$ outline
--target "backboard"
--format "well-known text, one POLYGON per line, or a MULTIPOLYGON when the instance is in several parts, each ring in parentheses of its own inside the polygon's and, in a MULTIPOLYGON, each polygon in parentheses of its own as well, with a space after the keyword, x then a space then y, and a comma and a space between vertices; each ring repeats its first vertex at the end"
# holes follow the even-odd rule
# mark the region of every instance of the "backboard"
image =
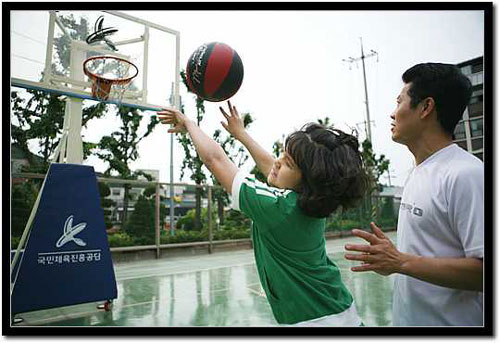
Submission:
POLYGON ((174 105, 178 96, 180 75, 179 62, 180 36, 178 31, 117 11, 11 11, 11 86, 42 90, 75 98, 115 103, 113 99, 109 101, 97 100, 91 96, 91 83, 83 71, 83 61, 89 57, 101 55, 110 55, 131 60, 138 68, 139 72, 119 103, 138 109, 155 111, 162 107, 174 105), (91 40, 86 39, 91 35, 91 40))

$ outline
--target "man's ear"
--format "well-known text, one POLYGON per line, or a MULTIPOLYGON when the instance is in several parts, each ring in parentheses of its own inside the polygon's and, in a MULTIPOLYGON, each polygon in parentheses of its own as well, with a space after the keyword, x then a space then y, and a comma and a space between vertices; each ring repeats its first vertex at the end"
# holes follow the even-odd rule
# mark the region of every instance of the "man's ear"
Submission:
POLYGON ((421 108, 421 113, 420 115, 422 119, 423 119, 429 116, 435 109, 435 102, 433 98, 432 97, 428 97, 424 99, 423 99, 420 104, 421 108))

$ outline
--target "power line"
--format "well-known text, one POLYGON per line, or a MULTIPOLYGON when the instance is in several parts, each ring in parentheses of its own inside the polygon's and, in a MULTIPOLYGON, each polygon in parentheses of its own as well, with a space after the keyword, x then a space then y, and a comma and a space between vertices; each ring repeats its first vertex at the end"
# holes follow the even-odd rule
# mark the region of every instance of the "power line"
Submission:
POLYGON ((16 54, 12 54, 13 57, 15 57, 30 61, 31 62, 43 65, 45 65, 45 62, 43 62, 36 60, 23 56, 16 54))
POLYGON ((38 43, 42 45, 46 45, 46 42, 34 39, 34 38, 21 33, 16 31, 10 31, 14 34, 16 34, 32 41, 38 43))

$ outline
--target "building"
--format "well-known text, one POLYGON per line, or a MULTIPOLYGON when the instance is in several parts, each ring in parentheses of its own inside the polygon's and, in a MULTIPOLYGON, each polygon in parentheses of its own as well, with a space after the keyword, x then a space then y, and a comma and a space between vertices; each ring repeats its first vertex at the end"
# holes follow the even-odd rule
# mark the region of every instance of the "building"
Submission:
MULTIPOLYGON (((186 214, 188 210, 195 208, 196 201, 195 197, 196 189, 194 185, 174 185, 174 215, 176 220, 180 217, 186 214)), ((107 198, 113 201, 114 205, 110 210, 112 211, 111 220, 118 227, 123 220, 123 215, 124 195, 125 191, 123 183, 115 182, 107 184, 110 188, 110 194, 107 198)), ((148 186, 146 185, 138 185, 129 188, 128 217, 134 211, 135 205, 139 197, 148 186)), ((170 209, 170 185, 166 184, 162 184, 160 191, 160 195, 162 203, 167 209, 165 222, 169 223, 170 209)), ((151 186, 159 180, 159 170, 141 169, 137 170, 147 173, 152 177, 151 186)), ((144 181, 148 181, 144 176, 139 176, 137 180, 144 181)), ((206 199, 202 199, 202 206, 206 206, 206 199)))
MULTIPOLYGON (((14 143, 11 146, 11 173, 14 174, 24 172, 22 171, 31 167, 35 167, 39 166, 43 164, 43 158, 35 154, 23 150, 18 144, 14 143)), ((12 177, 12 184, 15 184, 25 182, 29 179, 25 179, 27 178, 12 177)))
POLYGON ((473 87, 473 92, 470 102, 465 111, 462 119, 456 126, 453 137, 454 142, 467 151, 473 154, 477 157, 483 160, 483 145, 484 141, 483 136, 483 58, 482 56, 457 64, 457 65, 466 76, 471 80, 473 87))

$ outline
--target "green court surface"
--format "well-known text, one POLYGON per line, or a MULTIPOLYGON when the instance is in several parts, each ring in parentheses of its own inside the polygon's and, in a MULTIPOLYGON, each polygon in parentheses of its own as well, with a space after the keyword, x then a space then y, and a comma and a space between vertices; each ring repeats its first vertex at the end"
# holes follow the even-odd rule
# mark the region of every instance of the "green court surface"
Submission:
MULTIPOLYGON (((19 315, 24 321, 15 326, 123 326, 146 327, 225 326, 276 326, 271 310, 259 282, 252 250, 234 251, 184 257, 163 258, 158 260, 116 263, 115 268, 118 291, 118 298, 114 300, 112 311, 106 311, 96 308, 101 303, 90 303, 25 313, 19 315)), ((381 276, 373 272, 355 273, 349 269, 354 263, 343 258, 345 242, 361 242, 358 238, 352 237, 327 241, 327 251, 329 256, 339 266, 344 281, 353 294, 358 312, 366 326, 390 326, 392 321, 391 315, 393 278, 381 276)), ((395 231, 387 234, 395 242, 395 231)))

